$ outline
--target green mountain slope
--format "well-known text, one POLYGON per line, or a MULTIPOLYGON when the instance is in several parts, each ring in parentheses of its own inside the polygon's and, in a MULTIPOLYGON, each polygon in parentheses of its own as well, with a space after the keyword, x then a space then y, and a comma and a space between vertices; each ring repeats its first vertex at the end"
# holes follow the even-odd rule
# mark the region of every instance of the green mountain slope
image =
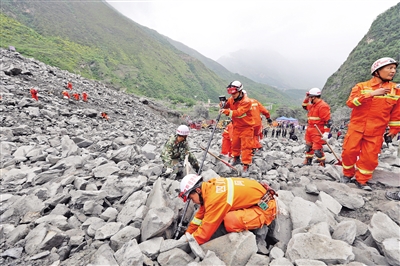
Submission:
POLYGON ((179 50, 199 60, 208 68, 214 72, 220 77, 225 80, 240 80, 251 97, 258 99, 263 99, 263 102, 275 103, 279 103, 280 106, 282 102, 286 105, 293 106, 297 105, 302 102, 296 97, 292 97, 284 92, 278 90, 270 86, 263 84, 255 82, 252 80, 236 73, 235 74, 229 71, 222 65, 204 56, 193 49, 179 42, 173 40, 167 37, 165 37, 171 44, 179 50), (267 98, 264 100, 265 96, 267 98))
MULTIPOLYGON (((345 105, 347 99, 353 86, 357 83, 367 80, 371 78, 370 72, 370 68, 374 61, 382 57, 391 57, 397 60, 400 60, 400 2, 398 4, 378 16, 376 20, 372 24, 368 32, 359 43, 339 69, 327 81, 323 89, 323 97, 331 106, 333 110, 345 105)), ((395 75, 395 81, 400 82, 400 74, 395 75)))
MULTIPOLYGON (((227 83, 205 67, 199 61, 189 57, 176 49, 166 41, 162 42, 145 32, 142 27, 121 15, 102 2, 72 1, 52 1, 26 2, 14 1, 12 2, 3 2, 1 7, 2 13, 19 21, 21 25, 10 23, 18 28, 4 33, 2 28, 2 46, 14 45, 22 53, 70 71, 77 71, 85 76, 117 84, 136 94, 150 96, 156 98, 181 98, 194 100, 194 90, 199 99, 217 98, 227 83), (33 31, 38 39, 35 46, 23 40, 30 37, 33 31), (24 36, 16 36, 15 31, 24 31, 24 36), (82 52, 69 46, 83 48, 82 52), (65 49, 72 51, 64 55, 65 49), (58 43, 52 40, 58 38, 58 43), (29 31, 26 26, 34 30, 29 31)), ((1 26, 10 25, 9 20, 1 26)))
MULTIPOLYGON (((48 64, 79 74, 86 77, 103 81, 113 84, 135 94, 162 99, 170 99, 176 102, 185 102, 193 105, 197 100, 217 102, 219 95, 226 94, 225 87, 232 79, 221 77, 208 68, 199 60, 177 49, 168 42, 166 38, 156 32, 134 22, 117 12, 106 3, 98 1, 53 1, 49 0, 37 1, 11 1, 3 0, 1 6, 1 21, 0 30, 2 47, 6 48, 10 45, 15 46, 23 55, 33 57, 48 64)), ((271 102, 283 105, 290 103, 284 94, 270 89, 267 85, 254 85, 259 100, 263 102, 271 102)), ((246 80, 241 80, 246 85, 246 80)))

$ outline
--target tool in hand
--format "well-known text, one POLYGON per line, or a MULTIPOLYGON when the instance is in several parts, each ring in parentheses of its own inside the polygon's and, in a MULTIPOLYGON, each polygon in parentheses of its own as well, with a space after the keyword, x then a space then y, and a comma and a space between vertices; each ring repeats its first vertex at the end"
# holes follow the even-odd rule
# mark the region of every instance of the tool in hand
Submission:
MULTIPOLYGON (((337 161, 338 162, 334 165, 340 165, 341 167, 342 163, 342 162, 338 157, 334 151, 331 147, 328 142, 325 142, 328 147, 331 151, 335 157, 337 161)), ((322 133, 316 124, 314 124, 315 127, 321 136, 322 138, 323 134, 322 133)))
MULTIPOLYGON (((207 151, 209 154, 215 158, 223 163, 230 168, 236 171, 237 173, 238 175, 239 173, 239 171, 233 166, 224 160, 220 158, 214 154, 209 151, 207 151)), ((206 149, 203 147, 201 146, 199 147, 205 151, 206 149)))
MULTIPOLYGON (((197 175, 200 175, 202 170, 203 165, 206 158, 207 154, 209 148, 214 134, 220 119, 221 115, 221 113, 219 112, 216 122, 213 126, 213 128, 210 139, 209 140, 207 146, 206 151, 204 154, 201 164, 197 173, 197 175)), ((189 198, 186 202, 186 203, 183 214, 176 230, 174 234, 174 239, 177 239, 179 236, 181 229, 182 231, 183 225, 183 221, 190 202, 190 200, 189 198)), ((226 97, 224 96, 219 96, 220 104, 220 109, 222 109, 225 107, 226 101, 226 97)))

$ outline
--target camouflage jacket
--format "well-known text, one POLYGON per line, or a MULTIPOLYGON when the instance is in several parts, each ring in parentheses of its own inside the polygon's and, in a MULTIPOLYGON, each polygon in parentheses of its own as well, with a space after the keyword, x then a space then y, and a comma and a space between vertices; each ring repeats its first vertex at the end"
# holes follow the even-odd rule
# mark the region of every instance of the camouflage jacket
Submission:
POLYGON ((197 160, 195 156, 191 153, 190 153, 190 149, 187 140, 183 141, 179 143, 175 143, 177 135, 172 135, 166 143, 161 154, 161 158, 165 166, 168 167, 172 168, 173 166, 173 160, 176 159, 180 162, 184 162, 186 154, 189 154, 189 155, 188 159, 193 168, 198 169, 199 165, 197 160))

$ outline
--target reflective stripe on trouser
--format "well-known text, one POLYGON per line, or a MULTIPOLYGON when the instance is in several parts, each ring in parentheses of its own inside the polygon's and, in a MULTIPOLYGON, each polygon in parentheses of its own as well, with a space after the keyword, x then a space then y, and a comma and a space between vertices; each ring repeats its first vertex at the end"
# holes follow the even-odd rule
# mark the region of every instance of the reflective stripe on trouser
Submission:
POLYGON ((249 126, 250 127, 242 128, 235 128, 235 126, 233 130, 232 147, 232 155, 233 157, 237 157, 241 156, 241 160, 243 164, 251 164, 252 162, 252 154, 254 133, 253 132, 253 127, 249 126))
POLYGON ((343 174, 348 177, 354 176, 359 183, 364 184, 372 178, 373 172, 378 165, 378 155, 380 152, 383 142, 383 136, 366 136, 359 132, 353 130, 349 130, 346 135, 344 140, 343 147, 342 156, 343 174), (357 161, 357 156, 359 158, 357 161))
POLYGON ((227 213, 224 219, 224 225, 227 232, 240 232, 246 230, 250 230, 260 228, 264 225, 269 225, 275 219, 276 213, 276 203, 274 199, 268 202, 269 208, 264 211, 258 206, 253 206, 247 209, 243 209, 232 211, 227 213))
POLYGON ((312 158, 315 152, 313 151, 317 150, 321 150, 322 157, 321 158, 317 158, 319 162, 325 160, 325 155, 323 151, 323 144, 325 144, 325 142, 317 130, 318 129, 312 128, 309 130, 307 129, 305 136, 305 138, 306 144, 311 146, 311 150, 308 152, 306 152, 306 158, 312 158))
POLYGON ((258 126, 254 126, 254 148, 259 149, 257 148, 262 148, 262 146, 260 142, 259 141, 261 140, 262 136, 262 126, 260 125, 258 126))

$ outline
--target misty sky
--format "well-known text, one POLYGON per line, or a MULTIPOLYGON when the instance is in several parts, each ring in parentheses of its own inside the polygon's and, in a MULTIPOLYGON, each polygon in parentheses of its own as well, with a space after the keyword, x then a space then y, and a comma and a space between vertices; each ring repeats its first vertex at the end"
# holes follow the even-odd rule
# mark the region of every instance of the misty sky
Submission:
POLYGON ((328 70, 325 79, 335 72, 368 31, 372 23, 377 16, 398 3, 398 0, 292 0, 267 0, 259 1, 249 0, 237 1, 207 0, 199 1, 195 0, 175 1, 166 0, 156 1, 106 0, 121 13, 135 21, 194 49, 205 56, 215 60, 224 55, 240 49, 265 49, 277 51, 287 58, 315 62, 321 61, 328 70))

